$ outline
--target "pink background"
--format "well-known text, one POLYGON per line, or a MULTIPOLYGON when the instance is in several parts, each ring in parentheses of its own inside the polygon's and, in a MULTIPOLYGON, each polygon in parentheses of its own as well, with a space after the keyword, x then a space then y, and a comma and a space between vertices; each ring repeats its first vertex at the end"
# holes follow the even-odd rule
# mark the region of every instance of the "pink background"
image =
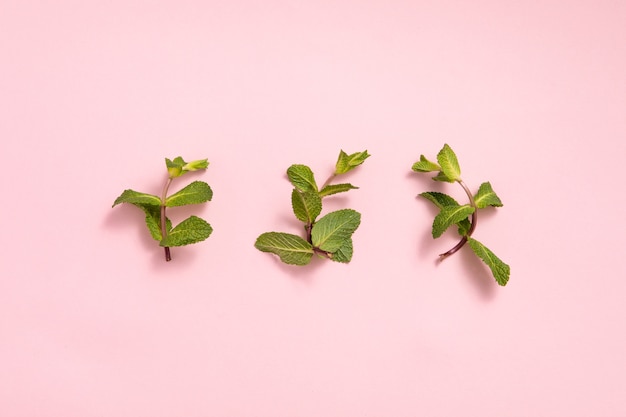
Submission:
POLYGON ((619 1, 128 1, 0 1, 0 123, 2 219, 0 298, 0 416, 149 416, 334 417, 363 416, 626 416, 626 299, 624 166, 626 159, 626 3, 619 1), (299 232, 290 209, 290 187, 283 172, 292 163, 310 164, 321 181, 331 172, 339 149, 351 152, 367 149, 373 156, 348 178, 361 189, 330 199, 325 210, 349 206, 363 213, 350 266, 317 260, 307 268, 287 267, 252 247, 256 236, 265 231, 299 232), (445 141, 457 151, 465 179, 473 189, 489 179, 506 206, 483 214, 475 235, 513 267, 510 285, 498 288, 483 264, 466 249, 438 266, 434 258, 454 243, 453 232, 434 242, 429 233, 435 210, 415 195, 438 188, 463 198, 460 188, 435 183, 409 170, 421 153, 434 157, 445 141), (175 222, 192 213, 206 218, 216 229, 207 242, 175 250, 169 265, 144 228, 141 212, 131 206, 110 207, 125 187, 157 194, 164 178, 163 157, 209 158, 209 170, 191 178, 206 180, 216 192, 212 203, 171 212, 175 222))

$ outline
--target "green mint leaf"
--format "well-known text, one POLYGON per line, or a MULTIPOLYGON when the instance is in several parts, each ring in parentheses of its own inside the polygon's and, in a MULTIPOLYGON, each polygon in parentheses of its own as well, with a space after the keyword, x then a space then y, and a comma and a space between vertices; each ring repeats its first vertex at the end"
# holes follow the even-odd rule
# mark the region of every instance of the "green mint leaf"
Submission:
MULTIPOLYGON (((459 207, 460 205, 455 199, 448 195, 443 193, 437 192, 424 192, 419 195, 434 203, 437 207, 441 209, 445 207, 459 207)), ((465 236, 468 233, 471 226, 470 220, 466 218, 457 223, 458 228, 458 232, 461 236, 465 236)))
POLYGON ((296 235, 286 233, 272 232, 260 234, 255 243, 255 246, 258 250, 275 254, 279 256, 283 263, 302 266, 308 264, 311 260, 314 252, 311 244, 302 238, 296 235))
POLYGON ((335 175, 346 173, 360 165, 370 156, 366 150, 362 152, 358 152, 348 155, 341 149, 336 165, 335 175))
POLYGON ((420 155, 420 161, 414 163, 412 167, 412 170, 418 172, 424 172, 441 171, 441 167, 437 164, 428 160, 424 155, 420 155))
POLYGON ((507 284, 510 276, 510 267, 500 259, 491 251, 480 242, 470 237, 468 240, 469 245, 476 255, 490 268, 495 279, 499 285, 504 286, 507 284))
POLYGON ((186 205, 203 203, 211 200, 213 193, 210 187, 207 183, 200 181, 194 181, 179 191, 166 198, 165 203, 167 207, 183 206, 186 205))
POLYGON ((348 191, 352 189, 356 189, 360 188, 348 183, 338 184, 328 185, 323 188, 319 192, 320 197, 324 197, 335 194, 348 191))
POLYGON ((182 167, 183 171, 195 171, 201 169, 207 169, 209 164, 207 159, 203 159, 201 160, 197 160, 187 163, 182 167))
POLYGON ((322 201, 320 196, 314 191, 301 192, 294 188, 292 192, 292 206, 295 216, 301 221, 310 224, 312 224, 322 211, 322 201))
MULTIPOLYGON (((156 219, 150 214, 146 213, 146 219, 145 217, 146 224, 150 232, 153 239, 157 241, 162 241, 162 235, 161 228, 159 223, 160 219, 156 219)), ((166 226, 168 233, 172 228, 172 224, 170 219, 166 217, 166 226)))
POLYGON ((194 171, 201 169, 206 169, 209 164, 207 159, 197 160, 189 162, 184 161, 182 157, 178 156, 172 160, 165 158, 166 165, 170 178, 178 177, 182 175, 187 172, 194 171))
POLYGON ((484 208, 488 206, 499 207, 503 206, 502 202, 493 190, 491 184, 488 182, 483 182, 480 186, 478 191, 474 197, 475 203, 478 208, 484 208))
MULTIPOLYGON (((161 213, 160 207, 155 206, 151 205, 146 205, 134 204, 138 207, 143 210, 146 215, 145 220, 147 228, 148 228, 153 239, 160 241, 162 240, 162 234, 161 227, 160 223, 161 213)), ((166 231, 169 232, 172 228, 172 224, 169 218, 166 217, 166 231)))
POLYGON ((441 236, 445 230, 453 224, 455 224, 465 219, 475 211, 475 209, 469 205, 464 205, 462 206, 449 206, 442 208, 439 214, 435 217, 432 228, 432 232, 433 238, 437 238, 441 236))
POLYGON ((448 180, 448 182, 452 182, 456 181, 460 179, 461 172, 459 164, 456 155, 453 151, 448 144, 444 144, 444 146, 438 154, 436 159, 441 167, 441 171, 448 180))
MULTIPOLYGON (((162 233, 160 225, 160 208, 153 206, 138 206, 144 210, 146 216, 145 219, 146 225, 153 239, 157 241, 162 241, 162 233)), ((171 226, 171 220, 170 222, 170 228, 171 226)))
MULTIPOLYGON (((144 212, 146 216, 145 219, 146 225, 153 239, 159 241, 162 239, 162 235, 160 223, 161 213, 161 207, 153 205, 138 203, 130 203, 139 208, 144 212)), ((166 217, 166 229, 167 231, 171 230, 172 226, 170 219, 166 217)))
POLYGON ((138 192, 130 189, 126 189, 115 201, 112 207, 122 203, 128 203, 138 205, 146 205, 161 206, 161 199, 154 195, 138 192))
POLYGON ((456 181, 452 179, 451 179, 444 174, 443 172, 439 172, 436 176, 432 177, 432 180, 442 182, 447 182, 452 183, 456 181))
POLYGON ((467 218, 466 218, 457 223, 458 228, 457 230, 459 235, 464 236, 468 234, 471 227, 471 223, 469 219, 467 218))
POLYGON ((290 166, 287 170, 287 174, 290 181, 297 189, 304 192, 309 191, 313 191, 317 192, 318 190, 312 170, 308 166, 299 164, 295 164, 290 166))
POLYGON ((328 252, 332 253, 338 250, 344 245, 346 240, 350 238, 359 225, 361 218, 361 214, 351 209, 342 209, 328 214, 321 218, 313 227, 311 233, 312 241, 314 246, 328 252))
POLYGON ((208 238, 214 229, 204 220, 196 216, 191 216, 184 220, 171 230, 165 238, 160 241, 160 246, 169 247, 182 246, 199 242, 208 238))
MULTIPOLYGON (((161 234, 161 211, 158 207, 150 206, 141 207, 146 214, 146 225, 151 234, 153 239, 160 241, 164 238, 161 234)), ((168 233, 172 230, 172 222, 167 216, 165 219, 165 227, 168 233)))
POLYGON ((183 166, 187 163, 179 156, 172 160, 165 158, 166 165, 168 172, 169 177, 174 178, 179 176, 183 174, 183 166))
POLYGON ((175 158, 174 159, 173 161, 166 158, 165 157, 167 167, 180 167, 182 168, 186 163, 183 159, 183 158, 179 156, 175 158))
POLYGON ((446 194, 439 192, 424 192, 419 195, 435 204, 437 207, 441 209, 445 207, 452 206, 459 206, 460 204, 452 197, 446 194))
POLYGON ((332 253, 330 259, 337 262, 346 263, 350 262, 353 255, 353 242, 351 238, 347 238, 343 243, 341 247, 336 251, 332 253))

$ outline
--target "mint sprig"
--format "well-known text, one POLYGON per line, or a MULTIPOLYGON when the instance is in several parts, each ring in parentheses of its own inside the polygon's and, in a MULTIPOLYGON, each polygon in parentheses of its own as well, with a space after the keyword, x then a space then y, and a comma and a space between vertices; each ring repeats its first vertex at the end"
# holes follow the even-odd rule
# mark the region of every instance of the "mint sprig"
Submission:
POLYGON ((129 189, 125 190, 113 203, 113 207, 122 203, 128 203, 136 206, 144 212, 146 225, 151 235, 164 249, 166 262, 171 260, 171 254, 170 247, 187 245, 199 242, 208 238, 213 230, 209 223, 196 216, 191 216, 174 227, 166 214, 166 207, 176 207, 194 204, 199 204, 212 200, 213 193, 209 185, 201 181, 194 181, 172 195, 167 195, 168 191, 173 179, 181 176, 188 172, 204 169, 208 167, 207 159, 186 162, 181 157, 177 157, 172 160, 165 158, 168 177, 163 188, 161 197, 154 195, 139 192, 129 189))
POLYGON ((328 196, 359 188, 349 183, 329 184, 335 177, 347 173, 363 163, 370 156, 366 151, 348 154, 342 150, 339 155, 334 172, 322 186, 318 187, 314 174, 308 166, 300 164, 291 165, 287 170, 288 179, 294 187, 291 194, 292 208, 295 217, 303 223, 305 233, 304 237, 288 233, 276 232, 269 232, 261 234, 255 242, 255 246, 259 251, 276 254, 281 261, 287 264, 304 266, 310 263, 314 254, 322 258, 327 258, 336 262, 347 263, 351 261, 353 253, 353 245, 352 236, 360 224, 361 214, 351 209, 343 209, 329 213, 318 219, 322 211, 322 199, 328 196))
POLYGON ((455 253, 468 243, 473 252, 490 268, 497 283, 503 286, 507 284, 510 276, 510 267, 496 256, 491 250, 472 237, 477 224, 478 210, 489 206, 494 207, 503 207, 502 203, 489 182, 485 182, 481 184, 476 194, 473 194, 461 178, 461 169, 456 155, 448 144, 444 144, 437 156, 437 163, 430 161, 424 155, 420 155, 420 160, 413 164, 412 170, 419 173, 437 172, 432 180, 454 183, 458 183, 463 189, 468 197, 469 203, 462 205, 449 195, 435 191, 421 193, 420 195, 434 204, 440 209, 433 222, 432 229, 433 238, 439 238, 451 225, 456 225, 461 239, 455 246, 446 252, 439 255, 440 261, 455 253))

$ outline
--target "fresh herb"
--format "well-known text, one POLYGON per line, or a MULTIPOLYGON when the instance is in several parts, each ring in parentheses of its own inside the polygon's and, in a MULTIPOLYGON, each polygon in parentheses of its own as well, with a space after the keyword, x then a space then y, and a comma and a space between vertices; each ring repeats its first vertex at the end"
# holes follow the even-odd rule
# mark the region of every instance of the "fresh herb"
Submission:
POLYGON ((439 256, 440 261, 455 253, 467 243, 476 255, 490 268, 497 283, 503 286, 507 284, 510 274, 510 267, 500 259, 481 243, 472 237, 477 224, 477 211, 488 206, 497 207, 504 206, 489 182, 482 183, 474 196, 461 178, 461 171, 456 155, 446 143, 437 156, 437 163, 429 161, 422 154, 419 161, 412 165, 412 171, 425 173, 438 171, 437 175, 432 178, 433 180, 453 183, 457 182, 463 189, 468 196, 469 204, 461 205, 453 198, 446 194, 437 192, 425 192, 420 195, 435 204, 440 210, 434 220, 432 227, 433 238, 439 238, 451 225, 456 225, 461 239, 454 247, 439 256))
POLYGON ((207 183, 200 181, 194 181, 179 191, 169 196, 167 194, 173 179, 181 176, 188 172, 208 168, 208 163, 207 159, 185 162, 180 156, 172 160, 165 158, 168 175, 160 197, 127 189, 113 202, 113 207, 121 203, 129 203, 138 207, 146 214, 145 222, 153 238, 158 241, 160 246, 164 247, 166 262, 171 260, 170 247, 187 245, 199 242, 208 238, 212 232, 212 228, 205 220, 193 215, 173 227, 170 219, 166 217, 166 208, 180 206, 203 203, 211 200, 213 192, 207 183))
POLYGON ((315 254, 322 258, 327 258, 337 262, 349 263, 353 254, 353 245, 352 236, 360 224, 361 214, 353 209, 343 209, 329 213, 317 220, 322 210, 322 199, 328 196, 359 188, 349 183, 329 184, 335 177, 348 172, 360 165, 370 156, 367 151, 359 152, 348 155, 342 150, 339 155, 336 165, 335 171, 321 187, 317 186, 312 170, 306 165, 291 165, 287 170, 287 177, 294 187, 291 195, 293 212, 297 219, 304 223, 305 238, 293 234, 276 232, 263 233, 256 240, 255 247, 261 251, 277 254, 283 263, 295 265, 307 265, 315 254))

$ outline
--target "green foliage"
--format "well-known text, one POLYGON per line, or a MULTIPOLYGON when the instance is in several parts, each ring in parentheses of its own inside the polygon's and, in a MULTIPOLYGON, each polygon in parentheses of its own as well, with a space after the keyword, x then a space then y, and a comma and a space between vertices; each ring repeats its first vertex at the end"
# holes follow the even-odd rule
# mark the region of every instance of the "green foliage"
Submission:
MULTIPOLYGON (((458 202, 453 198, 446 194, 438 192, 424 192, 419 195, 432 202, 440 209, 447 207, 460 206, 458 202)), ((459 235, 464 236, 467 234, 471 226, 472 225, 467 217, 455 223, 456 223, 458 227, 458 231, 459 235)))
POLYGON ((353 242, 351 238, 344 240, 342 245, 337 251, 333 253, 330 259, 336 262, 345 263, 349 263, 352 257, 353 253, 353 242))
POLYGON ((476 210, 469 205, 464 205, 462 206, 451 206, 443 207, 433 220, 432 231, 433 238, 437 238, 441 236, 450 225, 456 224, 465 219, 476 210))
POLYGON ((370 156, 366 150, 362 152, 358 152, 348 155, 342 150, 341 150, 336 164, 335 175, 338 175, 346 173, 360 165, 370 156))
POLYGON ((353 254, 353 243, 352 236, 360 224, 361 214, 351 209, 338 210, 327 214, 318 220, 322 210, 322 199, 328 196, 359 188, 347 183, 329 184, 330 180, 337 176, 350 171, 361 164, 370 156, 366 151, 348 154, 341 150, 336 165, 335 172, 319 190, 313 172, 308 166, 299 164, 291 165, 287 170, 287 176, 293 187, 291 198, 293 212, 297 219, 304 223, 305 238, 293 234, 274 232, 263 233, 256 239, 255 246, 260 251, 272 253, 278 256, 282 262, 294 265, 306 265, 311 261, 313 254, 343 263, 349 263, 353 254))
POLYGON ((266 252, 273 253, 279 256, 283 263, 304 266, 310 262, 314 252, 312 245, 301 237, 293 234, 274 232, 268 232, 260 235, 255 242, 255 247, 261 251, 266 252))
POLYGON ((461 236, 466 236, 470 232, 472 224, 469 219, 470 218, 466 218, 456 223, 457 227, 458 234, 461 236))
POLYGON ((181 157, 177 157, 172 160, 165 158, 168 177, 163 189, 162 197, 138 192, 131 190, 126 190, 114 201, 113 206, 123 203, 129 203, 141 209, 145 214, 146 225, 153 239, 157 240, 160 246, 165 247, 165 257, 168 262, 171 258, 169 247, 188 245, 202 241, 209 237, 213 229, 206 221, 196 216, 191 216, 173 227, 171 221, 165 214, 167 207, 172 207, 203 203, 212 200, 213 193, 209 185, 201 181, 194 181, 174 194, 167 196, 168 189, 173 179, 181 176, 188 172, 204 169, 208 167, 207 159, 186 162, 181 157))
POLYGON ((499 285, 504 286, 507 284, 510 276, 510 267, 496 256, 494 253, 478 241, 472 238, 468 238, 469 245, 476 255, 485 262, 492 272, 494 277, 499 285))
POLYGON ((166 207, 171 207, 198 204, 206 202, 211 200, 213 193, 210 187, 207 183, 200 181, 194 181, 179 191, 166 198, 165 203, 166 207))
POLYGON ((186 162, 179 156, 172 160, 165 158, 167 170, 170 178, 174 178, 182 175, 186 173, 186 172, 195 171, 199 169, 206 169, 208 166, 208 161, 207 159, 192 161, 188 163, 186 162))
POLYGON ((161 240, 160 245, 164 247, 184 246, 202 241, 208 238, 212 232, 212 227, 204 220, 196 216, 192 215, 178 224, 178 225, 169 231, 166 237, 161 240))
POLYGON ((316 192, 312 191, 302 192, 295 188, 292 190, 292 207, 295 215, 300 221, 313 224, 321 212, 322 208, 322 201, 320 195, 316 192))
POLYGON ((143 193, 138 192, 130 189, 126 189, 114 202, 113 207, 119 204, 124 203, 128 203, 136 205, 144 205, 157 206, 157 207, 161 205, 161 199, 154 195, 143 193))
POLYGON ((312 191, 317 192, 318 190, 312 170, 308 166, 299 164, 290 166, 287 170, 287 175, 290 181, 294 186, 297 189, 302 192, 312 191))
MULTIPOLYGON (((153 239, 160 242, 162 239, 162 234, 160 222, 160 207, 151 205, 147 206, 140 205, 134 204, 138 207, 145 211, 146 216, 145 221, 153 239)), ((172 224, 169 218, 166 218, 166 232, 170 233, 169 232, 172 228, 172 224)))
POLYGON ((456 155, 453 151, 446 143, 437 156, 437 161, 441 167, 441 171, 446 178, 447 178, 449 182, 453 182, 459 180, 461 172, 459 164, 456 155))
POLYGON ((436 192, 424 192, 419 195, 434 203, 437 207, 441 209, 445 207, 452 206, 459 206, 459 203, 455 199, 448 195, 440 192, 436 192))
POLYGON ((475 204, 479 208, 484 208, 488 206, 497 207, 502 207, 503 205, 499 198, 493 190, 491 184, 488 182, 486 182, 481 184, 478 191, 474 197, 475 204))
POLYGON ((457 245, 448 251, 440 255, 440 259, 444 259, 457 251, 467 242, 476 255, 490 268, 497 283, 504 286, 508 282, 510 274, 510 267, 501 260, 481 243, 471 237, 476 225, 478 210, 489 206, 494 207, 502 207, 502 203, 489 182, 482 183, 474 196, 471 193, 461 178, 461 169, 456 155, 450 146, 445 144, 438 154, 437 159, 438 165, 421 155, 419 161, 413 164, 412 170, 423 173, 439 171, 432 179, 436 181, 451 182, 457 182, 462 186, 469 200, 469 204, 461 205, 452 197, 444 193, 432 191, 420 193, 420 196, 433 203, 439 210, 433 222, 432 229, 433 238, 439 238, 451 225, 456 225, 461 239, 457 245))
POLYGON ((332 184, 324 186, 319 192, 320 197, 324 197, 335 194, 339 193, 346 192, 353 189, 359 189, 351 184, 347 183, 342 184, 332 184))
POLYGON ((440 171, 436 176, 432 177, 432 180, 442 182, 448 182, 452 183, 455 181, 453 180, 452 180, 443 173, 443 171, 440 171))
POLYGON ((333 253, 342 247, 345 241, 351 238, 352 235, 360 225, 361 217, 360 213, 350 209, 342 209, 330 213, 321 218, 314 226, 312 230, 312 242, 314 246, 327 252, 333 253))
POLYGON ((428 160, 424 155, 421 155, 419 161, 414 163, 411 170, 418 172, 426 172, 439 171, 442 169, 438 164, 428 160))

